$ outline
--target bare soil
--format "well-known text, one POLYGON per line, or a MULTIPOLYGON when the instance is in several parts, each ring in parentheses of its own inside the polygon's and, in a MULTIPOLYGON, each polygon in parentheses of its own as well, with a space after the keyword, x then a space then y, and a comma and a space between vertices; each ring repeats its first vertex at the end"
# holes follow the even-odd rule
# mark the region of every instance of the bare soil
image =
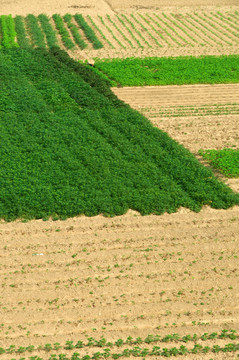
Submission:
MULTIPOLYGON (((228 210, 214 210, 206 207, 199 213, 193 213, 186 209, 180 209, 178 213, 159 216, 152 215, 143 217, 132 211, 123 216, 108 219, 101 216, 89 218, 83 216, 63 221, 32 221, 28 223, 14 222, 0 224, 1 251, 0 249, 1 301, 0 315, 2 326, 0 334, 0 345, 6 347, 12 344, 19 346, 52 344, 56 342, 64 345, 66 340, 85 341, 92 336, 99 340, 102 335, 110 342, 121 338, 125 340, 128 336, 145 338, 149 334, 158 334, 163 335, 177 333, 181 335, 209 332, 231 329, 239 330, 238 285, 238 274, 239 206, 228 210)), ((42 350, 36 354, 44 358, 48 358, 42 350)), ((209 344, 230 342, 214 340, 209 344)), ((2 360, 9 359, 9 355, 1 355, 2 360)), ((169 347, 174 344, 159 344, 169 347)))

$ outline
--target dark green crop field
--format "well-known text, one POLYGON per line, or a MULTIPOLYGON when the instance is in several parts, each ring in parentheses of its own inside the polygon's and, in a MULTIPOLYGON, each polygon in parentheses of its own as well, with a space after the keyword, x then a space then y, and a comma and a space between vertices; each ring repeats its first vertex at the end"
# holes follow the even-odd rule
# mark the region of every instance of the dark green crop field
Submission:
POLYGON ((239 83, 239 55, 232 55, 226 56, 222 56, 179 57, 145 58, 133 58, 121 59, 117 58, 113 59, 97 60, 95 64, 96 69, 100 71, 111 80, 111 85, 130 86, 165 85, 202 84, 239 83))
POLYGON ((173 212, 182 206, 198 212, 205 203, 215 208, 227 208, 239 203, 239 196, 223 183, 218 181, 211 171, 200 164, 190 152, 173 140, 165 132, 153 127, 147 119, 116 98, 109 88, 110 84, 84 65, 74 61, 62 50, 56 49, 49 52, 45 50, 7 49, 0 52, 0 75, 1 79, 0 96, 0 218, 7 220, 56 217, 63 218, 71 217, 81 214, 92 216, 102 213, 107 216, 123 214, 130 208, 138 211, 142 214, 173 212))

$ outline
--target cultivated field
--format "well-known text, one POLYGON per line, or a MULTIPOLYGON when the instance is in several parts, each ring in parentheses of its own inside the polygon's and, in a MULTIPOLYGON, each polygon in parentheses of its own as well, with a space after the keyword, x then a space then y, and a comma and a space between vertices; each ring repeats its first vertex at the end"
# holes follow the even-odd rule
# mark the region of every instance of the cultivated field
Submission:
MULTIPOLYGON (((51 359, 68 360, 86 360, 104 358, 115 359, 119 358, 162 359, 169 356, 187 360, 235 359, 239 357, 238 259, 239 255, 239 207, 218 210, 205 206, 198 214, 182 207, 177 213, 170 214, 142 216, 130 209, 125 215, 110 218, 100 215, 92 217, 80 216, 61 221, 43 220, 5 222, 0 220, 0 360, 22 359, 41 360, 51 359)), ((37 16, 42 13, 47 15, 60 47, 66 49, 60 34, 52 15, 59 14, 75 48, 66 50, 76 59, 103 58, 137 56, 157 56, 238 54, 239 30, 239 8, 237 0, 216 0, 209 3, 205 0, 177 0, 170 9, 167 0, 151 0, 146 2, 141 0, 77 1, 70 3, 66 0, 33 2, 25 0, 3 2, 0 7, 0 14, 13 15, 22 15, 28 43, 35 48, 32 34, 36 28, 34 18, 25 19, 29 13, 37 16), (75 13, 83 14, 84 18, 104 47, 96 49, 74 18, 75 13), (76 44, 72 29, 72 22, 87 47, 83 50, 76 44), (72 14, 72 19, 62 17, 67 13, 72 14)), ((114 93, 149 118, 151 122, 187 148, 200 160, 198 149, 222 149, 226 147, 239 148, 239 84, 221 84, 130 88, 113 88, 114 93)), ((52 100, 52 107, 62 111, 63 101, 58 99, 59 88, 50 78, 48 82, 36 84, 35 97, 37 85, 45 98, 46 84, 56 92, 52 100)), ((239 179, 228 179, 215 172, 218 177, 235 191, 239 193, 239 179)), ((50 47, 41 21, 37 20, 42 36, 37 38, 44 43, 46 48, 50 47)), ((69 106, 77 106, 68 97, 69 106)), ((26 76, 20 80, 25 84, 26 76)), ((64 79, 66 85, 69 73, 64 79)))
MULTIPOLYGON (((205 165, 205 161, 197 154, 199 150, 231 148, 239 149, 239 131, 238 127, 239 115, 239 84, 223 84, 209 85, 199 84, 201 85, 165 86, 131 87, 113 88, 114 93, 122 100, 149 118, 153 124, 170 135, 170 136, 192 152, 205 165)), ((217 173, 233 190, 239 192, 239 179, 228 179, 217 173)))
MULTIPOLYGON (((229 343, 238 343, 238 339, 217 339, 222 330, 239 329, 238 288, 238 243, 239 207, 227 210, 213 210, 205 207, 198 215, 182 208, 178 213, 143 217, 131 211, 126 215, 110 219, 99 216, 92 218, 82 217, 54 222, 32 221, 26 224, 19 222, 1 224, 1 270, 2 285, 0 317, 1 321, 0 344, 5 350, 13 343, 17 348, 32 345, 36 348, 41 345, 58 343, 63 347, 67 340, 76 344, 79 340, 86 344, 91 337, 99 341, 101 337, 114 343, 121 338, 125 343, 128 337, 145 339, 148 335, 165 337, 177 333, 180 337, 216 333, 212 339, 198 340, 198 344, 211 347, 218 344, 222 347, 229 343)), ((103 351, 103 348, 110 348, 111 354, 120 353, 125 349, 132 349, 136 346, 152 349, 156 346, 167 348, 186 346, 189 350, 194 347, 194 341, 183 342, 174 340, 169 337, 167 342, 158 341, 129 344, 99 347, 87 347, 71 350, 24 352, 20 356, 27 358, 36 354, 45 360, 52 354, 65 353, 69 355, 78 352, 81 356, 103 351)), ((222 359, 235 358, 236 354, 210 353, 206 354, 192 355, 182 358, 191 359, 222 359)), ((21 358, 15 354, 2 354, 0 359, 21 358)))
POLYGON ((91 58, 136 57, 155 56, 160 57, 165 56, 194 55, 192 56, 206 55, 237 54, 239 42, 239 16, 238 7, 226 7, 210 9, 204 8, 184 8, 165 10, 154 9, 135 11, 127 10, 107 13, 95 12, 86 14, 74 8, 74 15, 66 10, 65 14, 56 14, 45 16, 49 13, 22 16, 18 14, 12 19, 7 19, 5 14, 0 19, 2 23, 2 32, 0 38, 3 47, 8 47, 9 30, 4 26, 6 21, 15 22, 16 30, 12 39, 16 36, 16 42, 22 47, 33 47, 48 48, 59 46, 69 52, 72 57, 83 60, 91 58))

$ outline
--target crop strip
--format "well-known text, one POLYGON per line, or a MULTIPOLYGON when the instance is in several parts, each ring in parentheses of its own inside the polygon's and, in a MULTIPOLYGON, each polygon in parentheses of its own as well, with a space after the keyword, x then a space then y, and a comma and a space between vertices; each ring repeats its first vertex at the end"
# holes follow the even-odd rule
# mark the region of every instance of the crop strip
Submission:
POLYGON ((27 27, 31 37, 33 45, 34 46, 41 48, 45 48, 46 47, 45 40, 43 33, 40 27, 39 28, 38 20, 34 15, 30 14, 29 13, 26 18, 27 27))
POLYGON ((98 16, 101 22, 105 27, 111 34, 114 39, 122 48, 126 49, 126 47, 122 44, 118 38, 117 39, 112 30, 112 29, 109 28, 106 24, 103 19, 99 14, 98 16))
POLYGON ((89 14, 88 16, 87 14, 87 17, 90 21, 93 26, 101 35, 104 40, 109 44, 112 49, 116 49, 115 48, 112 44, 106 37, 102 31, 95 23, 89 14))
POLYGON ((239 150, 237 150, 226 148, 227 149, 219 150, 199 150, 199 155, 201 155, 204 159, 209 160, 211 164, 215 169, 219 169, 224 175, 230 178, 238 178, 239 176, 239 150))
MULTIPOLYGON (((238 39, 239 35, 238 32, 233 31, 233 27, 234 28, 236 27, 234 26, 228 22, 225 18, 222 17, 217 14, 215 14, 211 13, 212 16, 216 17, 216 18, 217 20, 214 19, 205 13, 204 16, 207 17, 216 23, 220 26, 227 31, 227 36, 237 43, 238 43, 238 39), (224 24, 225 22, 230 25, 230 28, 229 28, 224 24), (232 34, 233 34, 233 36, 229 35, 232 34), (218 20, 219 18, 219 21, 216 21, 218 20), (236 40, 235 38, 236 36, 236 40)), ((238 31, 238 28, 237 29, 238 31)))
POLYGON ((134 20, 134 21, 140 25, 147 33, 155 42, 159 47, 163 47, 162 46, 158 41, 149 31, 133 14, 131 14, 131 16, 134 20))
MULTIPOLYGON (((161 33, 161 32, 156 29, 151 23, 148 19, 147 19, 141 14, 138 15, 143 19, 141 20, 144 20, 146 22, 149 27, 151 27, 151 28, 162 40, 168 44, 167 40, 164 37, 161 33)), ((163 47, 162 43, 161 45, 158 41, 156 42, 158 46, 163 47)))
POLYGON ((76 25, 72 23, 72 15, 68 14, 67 14, 63 16, 63 18, 72 34, 73 37, 76 43, 81 49, 85 49, 87 46, 87 45, 84 41, 79 33, 78 29, 76 25))
MULTIPOLYGON (((172 18, 171 19, 168 15, 167 18, 167 19, 182 31, 188 37, 194 42, 198 44, 199 42, 187 31, 189 30, 191 31, 189 27, 184 24, 181 20, 174 16, 174 14, 170 14, 172 18)), ((194 46, 193 44, 190 45, 194 46)), ((202 45, 204 44, 199 44, 202 45)), ((166 18, 166 15, 165 16, 166 18)))
MULTIPOLYGON (((169 32, 168 32, 166 28, 162 27, 159 23, 159 22, 154 19, 148 14, 146 14, 150 20, 156 24, 164 33, 166 33, 169 38, 178 45, 181 46, 181 45, 175 37, 169 32)), ((170 42, 167 40, 166 39, 167 44, 171 47, 172 46, 170 42)), ((153 15, 155 16, 155 12, 153 15)))
MULTIPOLYGON (((179 22, 191 32, 199 38, 200 38, 200 41, 202 40, 201 36, 201 34, 198 34, 195 30, 195 29, 198 30, 198 28, 193 29, 193 28, 189 26, 184 22, 188 21, 184 18, 183 19, 178 17, 178 16, 174 15, 176 14, 171 13, 171 16, 179 22)), ((193 41, 194 41, 202 46, 205 46, 205 43, 210 44, 207 40, 203 40, 204 42, 199 42, 198 40, 192 37, 193 41)), ((183 15, 179 14, 177 15, 181 16, 183 15)), ((191 22, 190 24, 192 25, 191 22)))
POLYGON ((132 43, 121 30, 110 17, 110 15, 107 15, 107 18, 109 21, 120 34, 124 39, 127 43, 128 42, 131 47, 134 48, 134 45, 132 43))
MULTIPOLYGON (((177 45, 181 45, 180 44, 166 29, 167 28, 164 28, 154 19, 148 14, 145 15, 152 21, 150 22, 152 22, 156 24, 170 39, 177 43, 177 45)), ((171 44, 159 31, 159 33, 164 40, 168 45, 169 46, 171 46, 171 44)), ((156 32, 156 29, 155 30, 156 32)))
MULTIPOLYGON (((194 16, 190 15, 190 17, 196 21, 209 32, 219 39, 225 43, 229 45, 233 45, 226 40, 222 38, 224 37, 219 33, 216 32, 212 30, 213 29, 215 29, 215 26, 212 25, 208 22, 200 15, 195 12, 194 11, 194 16), (212 28, 211 30, 207 25, 208 25, 212 28), (205 23, 207 24, 206 26, 205 23)), ((219 44, 223 46, 223 44, 219 42, 216 42, 219 44)))
MULTIPOLYGON (((212 27, 220 33, 223 34, 221 35, 230 39, 235 42, 236 41, 235 36, 231 36, 231 33, 233 33, 232 29, 228 29, 223 23, 223 25, 221 24, 217 21, 208 15, 204 13, 203 14, 204 18, 201 16, 202 19, 206 19, 203 21, 205 21, 212 27), (217 27, 215 24, 219 25, 221 27, 217 27), (210 20, 212 21, 209 21, 210 20)), ((228 42, 226 42, 230 45, 234 45, 232 43, 228 42)), ((238 33, 237 36, 238 38, 238 33)))
POLYGON ((51 48, 55 47, 59 47, 55 32, 52 27, 50 23, 49 19, 45 14, 41 14, 38 16, 39 22, 40 20, 41 25, 46 37, 48 47, 51 48))
POLYGON ((141 32, 139 31, 138 30, 135 26, 133 22, 128 19, 126 15, 122 14, 120 15, 130 24, 133 29, 140 37, 148 46, 148 47, 152 48, 152 47, 149 43, 143 36, 141 32))
POLYGON ((236 335, 236 331, 232 329, 228 330, 221 330, 221 334, 214 332, 210 334, 206 333, 202 334, 201 336, 196 334, 192 335, 189 334, 181 336, 176 333, 165 335, 163 338, 159 335, 153 335, 149 334, 145 339, 138 337, 134 339, 130 336, 129 336, 124 340, 120 338, 112 342, 109 341, 102 337, 98 340, 93 337, 87 338, 88 342, 85 343, 79 339, 74 346, 73 341, 66 341, 65 345, 61 345, 59 343, 39 345, 36 349, 34 345, 30 345, 26 347, 21 346, 17 349, 15 345, 11 345, 5 349, 0 346, 0 354, 22 354, 26 352, 40 351, 44 351, 48 353, 49 351, 56 350, 64 349, 65 350, 82 349, 86 347, 90 348, 97 347, 101 348, 105 347, 110 348, 116 347, 119 348, 124 345, 135 345, 161 343, 169 343, 173 342, 178 343, 182 342, 183 343, 194 342, 200 340, 205 341, 209 340, 222 339, 238 340, 239 335, 236 335))
POLYGON ((25 29, 24 20, 22 16, 17 16, 14 18, 16 33, 18 43, 21 48, 28 48, 30 47, 30 43, 28 37, 27 39, 27 34, 25 29))
MULTIPOLYGON (((152 29, 161 39, 169 45, 169 43, 167 39, 162 35, 162 33, 155 28, 152 23, 141 14, 139 14, 139 15, 152 29)), ((151 20, 150 16, 148 16, 150 20, 151 20)), ((164 45, 160 44, 161 47, 164 45)), ((147 14, 146 15, 147 17, 147 14)))
POLYGON ((57 29, 61 37, 62 41, 64 45, 67 49, 73 49, 75 46, 71 39, 70 38, 69 34, 66 28, 65 27, 63 20, 60 15, 56 14, 55 13, 52 17, 55 23, 57 29))
POLYGON ((222 14, 219 10, 216 14, 210 13, 214 16, 218 18, 222 21, 227 23, 229 26, 238 31, 239 31, 238 21, 236 21, 232 18, 234 17, 230 17, 229 14, 222 14))
MULTIPOLYGON (((113 352, 108 348, 103 349, 103 352, 98 351, 91 356, 89 355, 85 355, 81 357, 78 351, 72 354, 51 354, 48 360, 94 360, 102 358, 108 358, 117 359, 123 357, 128 357, 132 356, 136 357, 157 356, 168 357, 180 355, 191 354, 201 354, 225 352, 237 352, 239 349, 239 344, 230 343, 223 346, 216 345, 210 346, 205 346, 198 344, 194 344, 194 348, 188 348, 182 344, 180 347, 160 348, 159 346, 155 346, 151 349, 152 348, 143 348, 136 346, 133 348, 126 348, 121 352, 113 352)), ((31 357, 30 360, 44 360, 37 356, 35 357, 31 357)), ((25 358, 21 358, 20 360, 25 360, 25 358)), ((71 349, 70 344, 68 349, 71 349)), ((17 360, 12 358, 11 360, 17 360)))
POLYGON ((238 24, 238 17, 239 13, 236 11, 233 13, 227 13, 229 17, 233 19, 234 20, 230 20, 232 21, 236 24, 238 24))
POLYGON ((93 45, 94 49, 98 49, 103 48, 103 44, 101 42, 97 37, 94 31, 88 24, 84 19, 82 15, 80 14, 76 14, 75 17, 76 22, 77 22, 80 27, 84 32, 87 38, 93 45))
MULTIPOLYGON (((178 34, 176 30, 170 25, 169 26, 168 22, 163 20, 160 16, 155 13, 154 12, 154 16, 160 21, 167 27, 178 37, 182 40, 184 44, 180 43, 177 39, 177 42, 179 46, 183 46, 183 45, 188 42, 182 37, 182 36, 178 34)), ((162 14, 163 16, 165 15, 163 14, 162 14)))
MULTIPOLYGON (((207 30, 209 31, 205 31, 205 28, 203 24, 201 24, 201 22, 191 14, 187 14, 188 17, 194 22, 193 25, 199 29, 202 33, 216 44, 222 46, 224 45, 216 39, 214 38, 218 36, 213 37, 209 34, 212 32, 208 29, 207 30), (196 26, 196 24, 198 25, 200 26, 196 26)), ((192 24, 188 18, 187 17, 187 21, 191 23, 192 24)))
POLYGON ((144 48, 143 47, 140 42, 135 36, 132 32, 130 28, 125 24, 124 20, 123 20, 118 16, 120 15, 116 15, 116 16, 120 23, 124 26, 131 36, 133 38, 140 48, 144 48))
MULTIPOLYGON (((191 25, 199 32, 199 35, 197 36, 201 36, 200 32, 201 33, 207 38, 209 39, 213 42, 211 43, 205 39, 203 39, 204 42, 211 46, 215 45, 215 43, 218 44, 218 42, 218 41, 209 35, 208 32, 206 32, 198 22, 192 18, 191 14, 186 14, 187 17, 184 18, 184 21, 188 22, 191 25), (189 16, 190 18, 192 20, 189 20, 189 16)), ((222 44, 219 43, 221 46, 222 44)))
POLYGON ((173 117, 194 116, 198 116, 221 115, 226 115, 239 114, 239 104, 234 105, 228 104, 223 105, 217 104, 219 105, 204 105, 199 107, 197 106, 175 106, 165 107, 163 106, 155 108, 151 108, 139 107, 139 111, 145 115, 151 118, 162 116, 167 117, 173 117))
MULTIPOLYGON (((176 27, 180 30, 188 37, 192 40, 190 36, 188 34, 186 30, 175 21, 168 16, 164 13, 162 13, 162 14, 166 20, 168 20, 170 22, 176 27)), ((178 34, 177 34, 180 38, 182 40, 186 43, 190 45, 191 46, 195 46, 187 40, 187 39, 182 36, 178 34)))
POLYGON ((15 28, 14 21, 11 15, 2 15, 0 18, 1 29, 2 35, 2 40, 1 44, 4 48, 8 48, 19 47, 19 45, 15 42, 16 34, 15 28))

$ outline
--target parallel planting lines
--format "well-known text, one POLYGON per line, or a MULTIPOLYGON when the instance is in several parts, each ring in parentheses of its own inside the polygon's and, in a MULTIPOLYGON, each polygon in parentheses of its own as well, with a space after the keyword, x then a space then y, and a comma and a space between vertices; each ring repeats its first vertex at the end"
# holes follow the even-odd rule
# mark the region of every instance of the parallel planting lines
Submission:
POLYGON ((224 105, 235 104, 239 105, 238 98, 239 100, 239 84, 218 84, 208 85, 201 84, 203 85, 187 85, 179 86, 181 85, 157 86, 135 87, 114 88, 114 93, 122 100, 130 104, 132 107, 137 109, 148 106, 157 106, 161 107, 176 106, 191 106, 193 105, 198 106, 219 104, 224 105))
POLYGON ((0 16, 0 44, 2 47, 17 46, 15 39, 20 47, 29 47, 28 41, 30 41, 30 45, 34 47, 50 48, 58 45, 54 37, 62 39, 61 47, 72 50, 79 49, 87 51, 101 49, 101 48, 110 49, 140 50, 153 48, 158 50, 187 48, 188 49, 202 49, 206 47, 219 48, 223 50, 230 48, 237 48, 239 41, 239 27, 238 22, 239 16, 237 11, 229 12, 221 10, 222 11, 195 11, 180 13, 163 12, 157 11, 149 13, 145 12, 139 12, 111 15, 107 14, 100 16, 101 15, 84 16, 80 14, 72 15, 67 14, 63 16, 55 14, 51 18, 42 14, 37 17, 34 15, 29 15, 25 18, 17 16, 14 19, 10 16, 0 16), (9 35, 12 40, 9 42, 9 35))

